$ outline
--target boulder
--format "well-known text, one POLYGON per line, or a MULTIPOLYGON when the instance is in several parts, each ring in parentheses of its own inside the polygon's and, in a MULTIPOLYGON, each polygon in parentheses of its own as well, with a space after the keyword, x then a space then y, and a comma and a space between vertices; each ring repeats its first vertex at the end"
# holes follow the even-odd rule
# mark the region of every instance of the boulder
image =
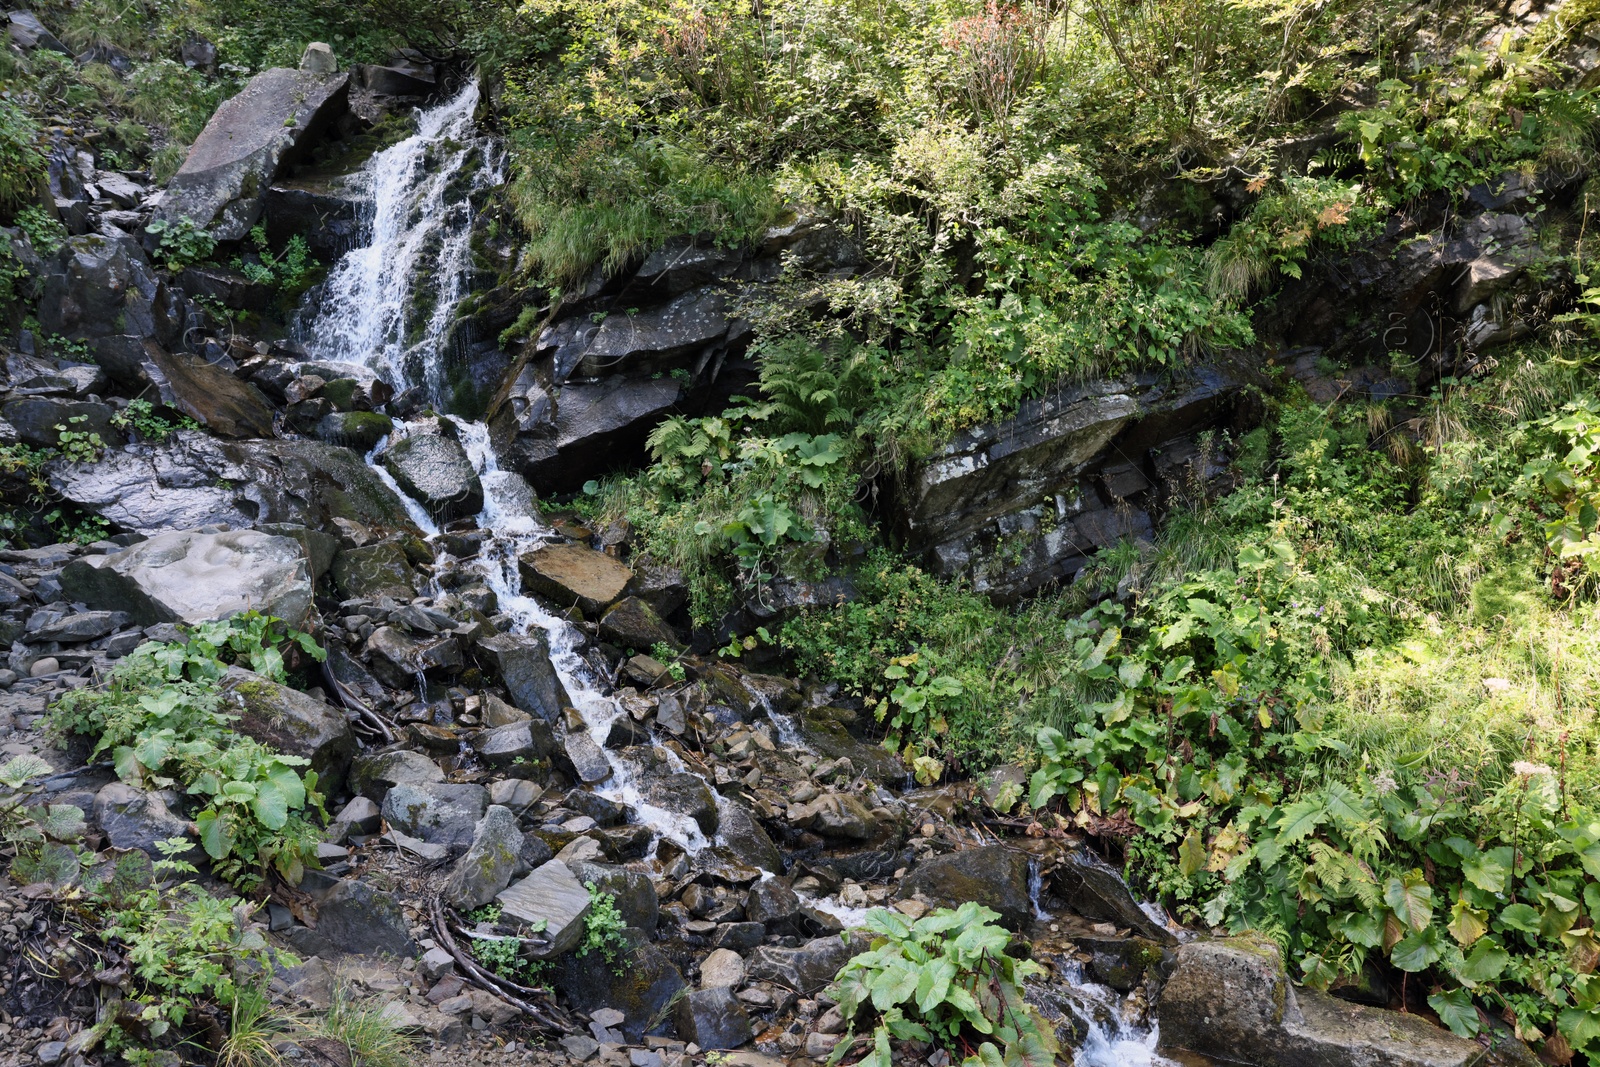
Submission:
POLYGON ((1201 367, 1174 381, 1146 376, 1073 385, 1022 404, 1014 417, 960 432, 913 466, 896 516, 911 550, 922 554, 936 574, 969 576, 977 589, 1000 601, 1013 600, 1049 582, 1072 577, 1095 551, 1127 535, 1149 535, 1149 514, 1134 505, 1156 489, 1142 471, 1174 443, 1200 429, 1234 421, 1242 385, 1216 369, 1201 367))
POLYGON ((375 599, 386 596, 402 602, 408 602, 416 597, 416 575, 402 547, 392 540, 366 546, 342 549, 334 556, 331 569, 334 582, 341 594, 347 599, 375 599))
POLYGON ((571 701, 550 657, 548 638, 542 630, 525 635, 497 634, 480 639, 476 645, 478 651, 487 660, 503 683, 517 708, 546 722, 556 722, 571 701))
POLYGON ((1310 989, 1296 989, 1287 977, 1277 945, 1263 938, 1232 938, 1189 943, 1178 948, 1176 965, 1155 1003, 1161 1049, 1194 1053, 1262 1067, 1466 1067, 1478 1063, 1484 1052, 1475 1042, 1462 1039, 1413 1015, 1353 1004, 1310 989))
POLYGON ((382 802, 384 820, 393 828, 431 844, 441 845, 453 850, 466 850, 472 843, 476 829, 488 806, 488 792, 483 786, 469 784, 421 783, 417 784, 398 784, 389 789, 382 802))
POLYGON ((380 803, 392 788, 399 785, 418 786, 444 782, 444 773, 435 761, 422 754, 406 749, 392 749, 382 752, 358 754, 353 761, 350 776, 350 786, 352 791, 380 803))
POLYGON ((298 541, 248 530, 208 533, 177 530, 160 534, 115 553, 77 558, 61 570, 62 589, 72 599, 104 610, 125 611, 144 626, 167 622, 196 623, 225 618, 250 609, 282 618, 297 626, 303 624, 310 612, 312 592, 308 566, 298 541))
POLYGON ((170 183, 156 217, 171 224, 187 218, 222 241, 242 240, 261 215, 264 194, 283 170, 298 159, 346 109, 349 75, 330 72, 273 68, 256 75, 241 92, 223 103, 214 113, 170 183))
POLYGON ((618 560, 577 543, 563 543, 543 546, 520 557, 519 566, 525 590, 545 598, 564 609, 576 605, 589 617, 597 616, 621 596, 632 575, 631 570, 618 560))
POLYGON ((488 903, 507 888, 513 878, 527 869, 522 866, 523 836, 517 816, 508 808, 495 805, 489 807, 475 829, 471 846, 454 867, 442 890, 445 901, 458 910, 464 912, 488 903))
POLYGON ((138 242, 129 236, 108 237, 98 233, 69 238, 45 267, 39 317, 43 331, 90 343, 95 359, 110 376, 128 386, 144 386, 145 341, 149 339, 166 346, 180 345, 187 322, 187 308, 182 298, 157 277, 138 242))
POLYGON ((108 404, 55 397, 36 396, 14 399, 7 402, 0 414, 15 430, 17 439, 23 444, 35 448, 54 448, 59 446, 62 429, 99 436, 103 444, 109 447, 121 446, 127 441, 124 432, 111 421, 116 413, 108 404))
POLYGON ((299 64, 300 71, 318 75, 332 75, 338 73, 338 63, 334 51, 328 44, 321 42, 311 42, 305 49, 299 64))
POLYGON ((634 313, 610 313, 595 333, 575 373, 580 377, 589 378, 611 373, 657 372, 687 366, 703 349, 723 339, 729 333, 728 295, 718 288, 708 286, 687 292, 660 307, 634 313))
POLYGON ((1176 939, 1172 932, 1156 921, 1141 908, 1118 871, 1086 848, 1067 853, 1066 859, 1051 874, 1056 893, 1076 914, 1130 928, 1137 935, 1163 945, 1172 944, 1176 939))
MULTIPOLYGON (((156 844, 172 838, 185 838, 188 834, 188 822, 172 812, 158 793, 144 791, 117 780, 102 786, 94 796, 92 817, 112 848, 140 850, 155 860, 164 858, 156 844)), ((197 845, 179 857, 193 862, 201 858, 197 845)))
POLYGON ((860 799, 853 794, 828 793, 809 803, 790 808, 789 819, 794 825, 811 830, 825 837, 862 841, 871 839, 878 829, 872 813, 860 799))
POLYGON ((354 248, 361 235, 360 212, 361 199, 344 180, 319 181, 288 178, 271 185, 264 198, 263 209, 269 243, 274 247, 282 247, 294 236, 303 237, 312 253, 325 260, 330 260, 354 248))
POLYGON ((146 343, 146 372, 163 404, 193 418, 213 433, 232 438, 259 438, 274 436, 274 409, 257 388, 196 356, 180 351, 170 352, 155 343, 146 343))
POLYGON ((331 796, 341 791, 351 759, 356 749, 356 740, 342 709, 234 665, 227 670, 220 687, 225 709, 238 716, 235 729, 284 754, 309 759, 311 769, 318 774, 318 791, 331 796))
POLYGON ((601 637, 625 649, 648 653, 656 644, 664 644, 675 650, 681 650, 682 644, 676 633, 664 623, 652 608, 642 599, 629 596, 617 601, 602 617, 599 624, 601 637))
POLYGON ((898 894, 902 899, 919 896, 935 906, 954 908, 967 901, 974 901, 999 913, 1003 925, 1014 931, 1022 930, 1034 917, 1028 888, 1029 866, 1027 855, 1001 845, 991 845, 930 858, 918 865, 901 883, 898 894))
POLYGON ((670 812, 692 818, 703 834, 710 837, 716 833, 719 817, 716 799, 703 778, 691 773, 675 773, 647 778, 642 784, 641 792, 648 803, 670 812))
POLYGON ((725 988, 736 989, 743 983, 745 968, 743 957, 736 952, 726 948, 719 948, 713 950, 700 964, 700 984, 702 989, 725 988))
POLYGON ((655 931, 659 920, 659 902, 655 887, 647 875, 621 867, 587 861, 574 861, 568 865, 578 880, 586 886, 593 885, 598 891, 612 896, 617 910, 626 925, 649 933, 655 931))
POLYGON ((612 774, 611 766, 603 752, 579 717, 571 714, 557 738, 561 747, 559 756, 564 756, 563 764, 580 782, 589 785, 604 781, 612 774))
POLYGON ((256 526, 257 532, 274 536, 286 537, 296 541, 301 547, 309 566, 313 584, 330 571, 332 561, 339 548, 339 542, 337 538, 325 532, 290 523, 268 523, 256 526))
POLYGON ((752 980, 774 982, 807 997, 825 988, 849 959, 866 945, 861 937, 843 941, 838 935, 813 939, 797 947, 761 946, 752 951, 747 960, 747 974, 752 980))
POLYGON ((346 447, 362 453, 371 452, 393 429, 393 421, 388 415, 363 411, 336 412, 323 417, 317 424, 315 432, 317 438, 330 444, 346 447))
POLYGON ((49 471, 50 484, 63 498, 105 518, 120 529, 148 535, 208 525, 243 527, 282 522, 326 531, 347 520, 383 532, 419 534, 400 499, 356 452, 311 440, 226 441, 198 431, 178 431, 161 444, 108 452, 94 465, 53 465, 49 471))
POLYGON ((420 503, 439 523, 474 515, 482 510, 484 498, 482 485, 470 460, 460 443, 446 435, 416 434, 394 443, 382 454, 382 462, 404 492, 420 503))
POLYGON ((49 642, 78 643, 94 640, 107 635, 127 625, 131 618, 123 611, 77 611, 69 614, 42 608, 30 615, 24 634, 29 643, 45 643, 49 642))
POLYGON ((494 767, 509 767, 521 761, 525 763, 547 760, 557 751, 557 743, 551 726, 542 720, 529 719, 482 731, 472 741, 473 748, 485 763, 494 767))
POLYGON ((684 394, 681 384, 671 377, 606 380, 598 383, 572 383, 560 389, 549 424, 536 423, 536 413, 551 408, 548 396, 535 403, 530 392, 521 402, 524 412, 521 422, 535 422, 535 431, 521 433, 512 413, 519 407, 517 398, 501 409, 492 428, 507 445, 507 454, 514 457, 522 474, 541 493, 571 492, 580 488, 584 482, 642 458, 647 434, 678 405, 684 394))
POLYGON ((419 950, 412 938, 399 900, 395 895, 355 879, 342 879, 327 892, 317 895, 316 928, 297 927, 290 934, 291 945, 305 955, 354 954, 364 956, 385 956, 401 959, 415 957, 419 950))
POLYGON ((586 919, 592 906, 588 890, 562 861, 554 859, 543 864, 525 878, 497 894, 496 899, 501 905, 503 918, 533 927, 543 924, 542 933, 549 944, 533 953, 539 958, 551 958, 573 950, 584 936, 586 919))
POLYGON ((784 870, 782 856, 773 841, 748 807, 736 800, 724 799, 720 807, 719 832, 731 851, 744 861, 762 870, 777 874, 784 870))
POLYGON ((23 10, 15 10, 7 13, 7 28, 11 42, 25 52, 40 48, 57 52, 70 57, 74 53, 53 35, 33 13, 23 10))
POLYGON ((431 64, 404 64, 390 66, 366 65, 359 66, 358 75, 363 87, 375 96, 402 97, 427 97, 437 89, 437 80, 431 64))
POLYGON ((675 1014, 679 1038, 695 1043, 705 1050, 735 1049, 750 1041, 754 1032, 748 1013, 729 987, 720 986, 691 991, 676 1003, 675 1014))
POLYGON ((803 906, 798 896, 786 882, 775 879, 768 879, 757 883, 751 888, 746 898, 744 908, 746 920, 763 924, 773 933, 788 933, 790 928, 803 914, 803 906))
POLYGON ((600 952, 567 955, 556 960, 549 984, 559 990, 572 1009, 592 1014, 609 1008, 622 1014, 622 1021, 612 1023, 628 1042, 641 1042, 647 1032, 657 1032, 678 998, 684 995, 688 985, 673 962, 637 929, 624 930, 625 947, 616 964, 608 964, 600 952))

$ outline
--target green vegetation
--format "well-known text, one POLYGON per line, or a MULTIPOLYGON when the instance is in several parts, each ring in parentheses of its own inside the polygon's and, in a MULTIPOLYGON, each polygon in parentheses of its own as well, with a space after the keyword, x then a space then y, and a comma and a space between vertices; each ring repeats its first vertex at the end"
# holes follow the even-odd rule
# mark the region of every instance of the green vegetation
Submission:
POLYGON ((1053 1030, 1023 998, 1022 981, 1045 970, 1039 964, 1006 954, 1011 935, 995 923, 999 914, 970 901, 955 909, 938 909, 913 922, 893 911, 878 908, 868 912, 865 927, 874 937, 871 949, 852 958, 839 973, 831 992, 850 1027, 828 1062, 835 1065, 851 1046, 857 1012, 869 1005, 877 1019, 871 1051, 859 1062, 870 1067, 892 1067, 894 1060, 889 1039, 925 1041, 946 1049, 974 1048, 961 1067, 1051 1067, 1058 1051, 1053 1030))
POLYGON ((304 290, 310 283, 314 267, 309 248, 303 236, 295 235, 291 237, 282 251, 276 254, 271 251, 264 226, 258 225, 250 231, 250 240, 254 250, 249 259, 234 257, 232 266, 243 273, 250 282, 266 285, 292 296, 304 290))
POLYGON ((585 918, 585 938, 576 951, 577 955, 584 956, 593 951, 599 952, 610 967, 619 975, 625 973, 624 959, 629 947, 622 935, 627 924, 616 908, 615 897, 598 889, 594 882, 586 883, 590 898, 590 909, 585 918))
POLYGON ((158 237, 157 254, 170 272, 178 273, 190 266, 209 260, 215 249, 216 242, 209 232, 188 218, 182 218, 174 222, 158 219, 146 226, 146 232, 158 237))
POLYGON ((296 885, 307 866, 314 866, 319 833, 308 817, 313 812, 323 815, 315 771, 299 771, 309 761, 277 753, 232 729, 236 717, 222 711, 217 683, 229 664, 236 662, 279 682, 286 678, 285 651, 319 660, 325 655, 310 636, 288 629, 282 621, 252 611, 229 620, 195 627, 184 644, 147 642, 119 662, 104 686, 70 692, 56 702, 52 726, 61 733, 86 735, 96 741, 91 759, 108 752, 119 777, 135 785, 180 786, 204 804, 193 818, 216 875, 247 891, 260 887, 269 871, 296 885))

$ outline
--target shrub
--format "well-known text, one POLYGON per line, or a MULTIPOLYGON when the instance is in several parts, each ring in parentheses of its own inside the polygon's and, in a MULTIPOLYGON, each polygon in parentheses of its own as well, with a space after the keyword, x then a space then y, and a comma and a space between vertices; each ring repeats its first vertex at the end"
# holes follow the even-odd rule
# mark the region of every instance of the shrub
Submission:
POLYGON ((13 100, 0 97, 0 218, 10 219, 15 212, 33 198, 38 189, 39 174, 43 173, 44 161, 36 146, 39 134, 35 125, 13 100))

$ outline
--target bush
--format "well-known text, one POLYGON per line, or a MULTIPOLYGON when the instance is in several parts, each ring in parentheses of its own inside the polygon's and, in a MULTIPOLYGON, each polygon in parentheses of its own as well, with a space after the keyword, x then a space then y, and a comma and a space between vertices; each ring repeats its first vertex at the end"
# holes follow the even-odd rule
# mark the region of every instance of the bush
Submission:
POLYGON ((43 173, 44 161, 37 148, 38 130, 26 114, 10 99, 0 98, 0 217, 8 220, 35 196, 38 190, 39 175, 43 173))

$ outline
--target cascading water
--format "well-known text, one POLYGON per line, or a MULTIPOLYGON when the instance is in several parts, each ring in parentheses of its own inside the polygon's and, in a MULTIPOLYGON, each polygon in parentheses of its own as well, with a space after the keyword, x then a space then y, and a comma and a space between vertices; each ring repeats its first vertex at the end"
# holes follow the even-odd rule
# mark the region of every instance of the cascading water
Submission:
MULTIPOLYGON (((337 262, 319 296, 302 311, 300 335, 314 361, 363 365, 398 390, 420 389, 437 409, 447 407, 444 386, 457 305, 467 295, 471 279, 472 195, 502 180, 496 146, 478 135, 472 119, 480 94, 474 82, 442 105, 418 115, 416 134, 374 156, 353 181, 362 198, 365 241, 337 262)), ((490 535, 475 558, 455 560, 441 553, 436 567, 465 566, 480 573, 518 634, 541 630, 548 639, 552 661, 589 733, 610 766, 611 774, 595 791, 630 808, 659 840, 670 840, 691 855, 711 844, 692 819, 648 803, 634 768, 603 745, 613 724, 625 711, 581 653, 585 638, 577 628, 522 592, 517 558, 554 534, 526 507, 526 487, 516 474, 500 471, 485 425, 452 418, 450 423, 484 485, 484 504, 476 525, 490 535)), ((1074 980, 1067 996, 1088 1035, 1074 1058, 1079 1067, 1142 1067, 1167 1063, 1153 1054, 1154 1033, 1130 1026, 1106 1007, 1116 1000, 1111 991, 1074 980)), ((398 420, 392 433, 368 455, 368 463, 402 501, 419 529, 432 540, 440 535, 439 525, 422 505, 405 494, 378 459, 413 428, 398 420)), ((781 743, 793 749, 805 746, 794 723, 774 712, 771 717, 781 743)), ((855 926, 865 912, 829 899, 808 902, 855 926)), ((675 770, 687 769, 677 757, 668 753, 675 770)))

